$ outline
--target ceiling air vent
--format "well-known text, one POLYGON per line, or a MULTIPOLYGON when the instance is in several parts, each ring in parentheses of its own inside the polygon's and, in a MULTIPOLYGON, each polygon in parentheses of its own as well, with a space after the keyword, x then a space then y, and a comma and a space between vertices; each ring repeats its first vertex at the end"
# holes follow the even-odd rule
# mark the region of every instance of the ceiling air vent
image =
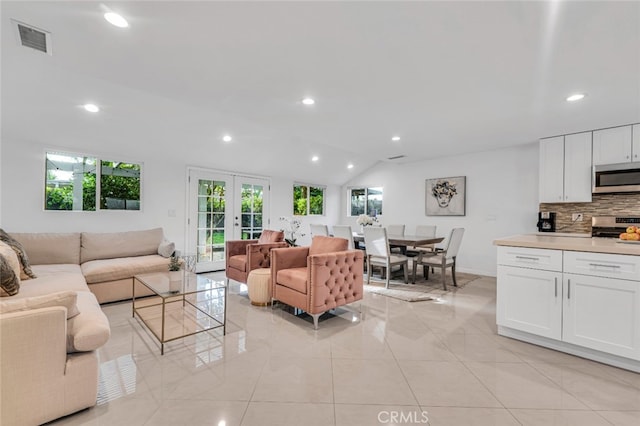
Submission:
POLYGON ((37 28, 18 21, 12 20, 17 36, 19 44, 51 55, 52 54, 51 47, 51 36, 49 32, 37 28))
POLYGON ((396 155, 398 156, 388 157, 388 160, 395 160, 400 159, 405 157, 405 155, 396 155))

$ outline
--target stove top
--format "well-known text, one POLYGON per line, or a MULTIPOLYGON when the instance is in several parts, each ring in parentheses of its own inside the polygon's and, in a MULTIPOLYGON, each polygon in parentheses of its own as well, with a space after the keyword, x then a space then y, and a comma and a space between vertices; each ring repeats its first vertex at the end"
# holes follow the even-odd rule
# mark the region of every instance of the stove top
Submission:
POLYGON ((614 238, 618 238, 620 233, 625 232, 627 227, 633 225, 640 226, 640 217, 634 216, 594 216, 592 219, 592 236, 595 237, 614 238))

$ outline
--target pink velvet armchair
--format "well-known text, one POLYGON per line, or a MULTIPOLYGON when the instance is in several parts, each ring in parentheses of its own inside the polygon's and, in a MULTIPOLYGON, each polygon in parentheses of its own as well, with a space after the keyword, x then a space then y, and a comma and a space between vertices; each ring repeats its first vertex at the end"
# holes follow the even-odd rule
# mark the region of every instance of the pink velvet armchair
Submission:
POLYGON ((258 240, 234 240, 226 242, 225 251, 225 257, 226 261, 225 268, 227 283, 229 278, 246 284, 249 272, 254 269, 270 267, 270 250, 274 248, 288 247, 288 245, 284 240, 284 234, 282 231, 264 230, 258 240))
POLYGON ((318 319, 324 312, 363 299, 363 272, 364 256, 362 250, 348 250, 348 239, 319 236, 313 237, 311 247, 298 247, 273 249, 271 253, 272 295, 273 299, 304 311, 312 316, 314 323, 314 329, 318 329, 318 319))

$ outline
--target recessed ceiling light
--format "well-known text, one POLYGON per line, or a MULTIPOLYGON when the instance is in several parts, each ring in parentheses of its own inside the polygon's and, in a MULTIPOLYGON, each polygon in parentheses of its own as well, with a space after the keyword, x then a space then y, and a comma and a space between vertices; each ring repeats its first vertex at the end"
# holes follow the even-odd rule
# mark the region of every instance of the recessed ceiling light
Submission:
POLYGON ((83 105, 83 107, 86 111, 94 113, 96 113, 100 111, 100 109, 97 105, 88 103, 88 104, 83 105))
POLYGON ((582 100, 586 95, 582 93, 577 93, 571 95, 566 98, 566 101, 570 102, 574 102, 580 100, 582 100))
POLYGON ((348 169, 351 169, 355 166, 351 163, 349 163, 347 166, 348 169))
POLYGON ((308 97, 301 100, 303 104, 308 106, 313 105, 315 104, 315 100, 311 98, 308 97))
POLYGON ((317 162, 319 159, 319 157, 317 156, 313 156, 311 160, 314 162, 317 162))
POLYGON ((232 141, 232 137, 229 135, 224 135, 222 139, 225 142, 230 142, 232 141))
POLYGON ((390 139, 393 141, 400 141, 401 138, 398 136, 394 136, 390 139))
POLYGON ((118 27, 121 28, 125 28, 129 26, 129 25, 125 18, 118 14, 113 12, 108 12, 104 14, 105 21, 106 20, 113 25, 118 27))

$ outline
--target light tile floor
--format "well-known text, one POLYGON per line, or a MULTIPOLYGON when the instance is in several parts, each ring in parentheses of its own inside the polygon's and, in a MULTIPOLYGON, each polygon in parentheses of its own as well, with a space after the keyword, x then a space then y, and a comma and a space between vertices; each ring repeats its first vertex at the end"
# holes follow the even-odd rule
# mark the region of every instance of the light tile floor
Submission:
MULTIPOLYGON (((291 425, 330 425, 353 426, 429 424, 434 425, 640 425, 640 375, 496 335, 495 320, 495 278, 482 278, 436 302, 406 302, 368 293, 360 305, 361 313, 344 309, 336 310, 336 316, 322 320, 318 332, 313 330, 311 318, 303 319, 277 308, 250 306, 244 286, 231 282, 226 337, 216 330, 166 344, 164 357, 160 355, 159 346, 137 319, 132 319, 130 302, 103 306, 112 324, 112 339, 98 352, 102 363, 98 405, 53 423, 63 425, 212 425, 216 426, 291 425)), ((221 272, 210 276, 223 279, 221 272)))

